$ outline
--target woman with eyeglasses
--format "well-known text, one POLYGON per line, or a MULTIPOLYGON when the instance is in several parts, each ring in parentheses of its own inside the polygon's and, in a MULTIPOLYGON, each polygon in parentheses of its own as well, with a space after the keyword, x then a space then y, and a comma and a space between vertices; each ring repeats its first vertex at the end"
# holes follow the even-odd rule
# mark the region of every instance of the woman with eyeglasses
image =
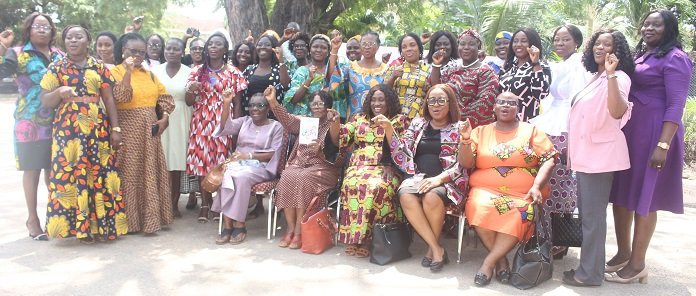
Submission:
POLYGON ((268 117, 270 107, 263 93, 256 93, 252 95, 248 104, 249 115, 236 118, 232 118, 230 112, 235 96, 234 92, 230 89, 223 91, 223 104, 220 122, 212 136, 237 136, 235 151, 230 154, 229 162, 226 167, 218 198, 213 203, 213 211, 220 211, 223 215, 223 230, 216 244, 220 245, 228 243, 233 244, 241 244, 247 236, 246 223, 249 201, 252 196, 251 187, 258 183, 275 179, 280 159, 286 155, 281 150, 283 134, 283 128, 280 123, 268 117))
POLYGON ((296 70, 308 64, 310 60, 308 57, 309 51, 310 36, 303 32, 299 32, 292 37, 288 43, 288 47, 290 51, 295 58, 294 60, 284 60, 288 68, 289 75, 292 79, 296 70))
MULTIPOLYGON (((231 106, 234 118, 241 116, 241 92, 248 87, 248 82, 237 68, 228 65, 228 58, 229 44, 223 33, 215 33, 208 38, 203 52, 204 64, 193 68, 186 84, 186 104, 193 107, 187 155, 187 174, 196 175, 201 182, 209 171, 225 161, 232 151, 234 137, 228 136, 213 136, 213 129, 219 125, 223 104, 223 91, 230 89, 234 95, 234 99, 231 106)), ((208 192, 202 192, 202 201, 198 217, 200 223, 208 223, 212 194, 208 192)), ((219 217, 218 213, 213 213, 213 217, 219 217)))
POLYGON ((146 40, 147 54, 145 61, 144 59, 143 67, 149 70, 156 66, 161 64, 165 62, 164 51, 164 45, 165 41, 163 37, 158 34, 153 34, 148 36, 146 40))
POLYGON ((387 84, 393 87, 399 97, 402 108, 402 113, 412 119, 418 117, 423 117, 426 103, 426 95, 431 85, 430 77, 433 66, 422 60, 423 49, 423 45, 419 36, 414 33, 408 33, 399 38, 399 53, 404 59, 403 64, 392 66, 385 75, 389 77, 387 84))
POLYGON ((124 143, 118 153, 119 171, 121 175, 123 196, 125 201, 129 232, 141 232, 152 234, 160 230, 162 226, 173 222, 172 202, 170 197, 170 182, 160 136, 169 125, 169 116, 175 107, 174 100, 165 87, 153 73, 143 68, 147 53, 145 40, 136 33, 128 33, 121 36, 115 47, 115 57, 118 65, 111 70, 115 81, 114 96, 117 103, 118 115, 124 143), (162 118, 158 118, 156 110, 159 106, 162 118))
POLYGON ((432 83, 447 83, 457 94, 461 116, 469 121, 474 128, 481 125, 485 125, 495 121, 493 110, 495 98, 498 94, 498 77, 490 67, 479 60, 477 51, 481 48, 482 40, 477 31, 469 29, 458 36, 458 55, 462 62, 451 63, 446 68, 446 51, 442 49, 432 55, 433 64, 432 83))
POLYGON ((400 136, 392 132, 394 129, 389 121, 380 120, 379 124, 393 136, 389 146, 393 152, 392 159, 406 175, 398 190, 400 204, 409 222, 429 247, 421 262, 421 266, 429 268, 431 272, 439 272, 449 260, 446 250, 440 243, 440 236, 442 232, 445 216, 445 208, 447 204, 458 204, 463 201, 467 178, 466 172, 462 170, 457 162, 457 147, 459 135, 460 115, 456 96, 453 90, 445 84, 439 84, 432 87, 425 96, 424 116, 414 119, 408 128, 400 136))
POLYGON ((50 237, 77 237, 82 243, 89 244, 99 241, 114 240, 120 235, 125 235, 128 230, 124 200, 122 196, 121 181, 116 167, 115 154, 122 144, 118 113, 113 99, 111 75, 105 64, 88 55, 89 47, 92 40, 88 31, 78 25, 69 25, 63 31, 61 35, 67 50, 67 57, 50 65, 41 82, 42 91, 41 99, 44 106, 57 109, 57 113, 54 121, 52 166, 49 178, 49 197, 46 227, 50 237))
MULTIPOLYGON (((277 185, 277 194, 276 207, 282 209, 287 223, 286 233, 279 243, 279 247, 298 249, 302 247, 301 226, 302 219, 310 202, 315 196, 319 196, 321 203, 325 203, 327 194, 336 187, 343 164, 343 160, 338 153, 338 144, 329 133, 329 129, 332 123, 340 120, 337 112, 331 109, 333 102, 332 97, 326 91, 319 91, 312 94, 309 103, 312 117, 319 118, 317 139, 309 144, 301 144, 298 139, 291 150, 287 165, 277 185)), ((274 88, 269 86, 265 94, 272 111, 288 133, 298 135, 300 131, 301 116, 291 114, 277 101, 274 88)))
MULTIPOLYGON (((309 57, 310 61, 307 65, 300 67, 296 70, 292 77, 289 89, 284 95, 283 106, 292 114, 306 116, 311 116, 312 112, 309 104, 312 99, 312 94, 318 91, 327 89, 327 77, 329 69, 329 54, 331 50, 331 42, 328 36, 321 34, 317 34, 311 38, 309 43, 310 53, 309 57)), ((338 110, 341 117, 345 118, 345 110, 338 110)), ((298 39, 291 43, 291 47, 296 48, 298 39)))
POLYGON ((182 60, 182 64, 191 67, 199 65, 203 63, 203 51, 205 43, 201 38, 196 37, 190 42, 189 47, 189 53, 184 56, 182 60))
POLYGON ((0 32, 0 79, 16 75, 15 79, 19 92, 14 113, 15 122, 14 129, 14 144, 15 160, 17 169, 23 172, 23 186, 28 214, 26 225, 29 235, 32 239, 43 241, 49 239, 42 228, 37 211, 37 194, 41 170, 44 170, 44 174, 47 178, 51 162, 51 135, 54 109, 43 107, 39 96, 41 91, 40 82, 49 64, 54 61, 60 61, 63 57, 63 52, 54 46, 56 31, 54 24, 50 16, 39 13, 33 13, 24 20, 22 31, 22 39, 18 46, 13 47, 14 35, 10 29, 0 32))
POLYGON ((497 97, 495 103, 495 122, 472 129, 470 123, 466 122, 461 126, 459 136, 459 163, 464 170, 474 169, 469 178, 470 191, 465 206, 466 216, 489 253, 485 258, 474 278, 474 283, 478 286, 488 285, 494 275, 502 283, 507 283, 510 275, 510 265, 506 256, 520 241, 526 241, 534 232, 534 216, 538 214, 532 204, 540 205, 548 195, 548 182, 557 154, 552 143, 542 131, 530 124, 518 119, 519 97, 511 92, 504 92, 497 97))
MULTIPOLYGON (((349 119, 358 114, 363 112, 363 104, 370 89, 375 86, 383 83, 385 79, 385 75, 388 69, 387 65, 383 63, 376 56, 380 46, 381 41, 378 34, 374 32, 366 32, 360 39, 359 45, 362 58, 357 61, 352 61, 347 64, 340 64, 332 70, 331 85, 331 90, 342 89, 348 94, 348 108, 346 118, 349 119)), ((334 42, 332 46, 331 59, 333 63, 338 63, 338 49, 340 46, 340 39, 338 39, 339 43, 334 42)))

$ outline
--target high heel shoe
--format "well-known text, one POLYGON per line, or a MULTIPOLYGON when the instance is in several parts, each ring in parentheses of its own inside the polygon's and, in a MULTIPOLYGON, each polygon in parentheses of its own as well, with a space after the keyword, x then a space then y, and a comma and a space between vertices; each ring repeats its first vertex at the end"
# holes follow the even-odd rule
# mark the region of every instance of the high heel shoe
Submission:
POLYGON ((619 276, 616 272, 606 273, 605 274, 605 280, 609 282, 621 283, 626 284, 630 283, 637 279, 641 284, 647 284, 648 274, 647 268, 644 268, 644 269, 634 276, 630 278, 623 278, 619 276))
POLYGON ((609 273, 616 272, 624 267, 628 264, 629 260, 626 260, 625 262, 617 264, 618 265, 611 265, 605 264, 605 268, 604 272, 607 273, 609 273))
POLYGON ((487 285, 490 283, 491 279, 491 277, 486 276, 484 273, 480 272, 479 272, 475 275, 474 282, 477 286, 478 286, 482 287, 487 285))
POLYGON ((437 262, 433 261, 430 265, 430 271, 434 273, 441 271, 443 269, 444 265, 449 263, 448 255, 446 250, 445 249, 442 261, 437 262))

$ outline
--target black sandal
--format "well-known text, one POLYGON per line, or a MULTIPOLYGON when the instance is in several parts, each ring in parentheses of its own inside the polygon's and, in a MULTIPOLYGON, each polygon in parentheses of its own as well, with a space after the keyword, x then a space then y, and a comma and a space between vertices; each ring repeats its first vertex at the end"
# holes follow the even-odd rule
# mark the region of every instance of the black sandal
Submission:
POLYGON ((247 231, 245 227, 237 228, 233 227, 230 234, 231 236, 229 243, 234 245, 239 244, 240 244, 246 239, 247 231))
POLYGON ((218 245, 222 245, 227 243, 230 242, 232 236, 233 230, 234 229, 223 229, 221 234, 220 237, 214 242, 218 245))
POLYGON ((425 255, 421 261, 421 266, 424 267, 429 268, 433 261, 432 261, 433 259, 426 256, 425 255))

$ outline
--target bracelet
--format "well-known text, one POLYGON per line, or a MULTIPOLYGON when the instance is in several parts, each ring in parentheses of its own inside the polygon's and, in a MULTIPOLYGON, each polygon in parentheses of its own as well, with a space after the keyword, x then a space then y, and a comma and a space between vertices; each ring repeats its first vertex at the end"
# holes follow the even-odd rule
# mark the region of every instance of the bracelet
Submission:
POLYGON ((253 155, 250 151, 249 154, 249 160, 253 159, 253 155))
POLYGON ((432 67, 439 68, 443 66, 439 64, 432 64, 432 67))
POLYGON ((118 127, 112 127, 112 132, 119 132, 119 133, 121 132, 121 128, 117 126, 118 127))
POLYGON ((309 86, 308 86, 303 83, 303 84, 300 85, 306 89, 309 89, 309 86))
POLYGON ((335 56, 339 56, 335 53, 330 53, 330 55, 335 56))
POLYGON ((610 74, 606 76, 607 80, 612 79, 616 79, 618 76, 615 74, 610 74))

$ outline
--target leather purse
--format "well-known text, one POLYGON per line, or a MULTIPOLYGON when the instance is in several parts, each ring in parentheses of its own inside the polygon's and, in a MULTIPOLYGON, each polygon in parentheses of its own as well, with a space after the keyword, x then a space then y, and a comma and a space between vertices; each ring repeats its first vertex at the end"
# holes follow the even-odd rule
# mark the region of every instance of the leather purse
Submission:
POLYGON ((330 248, 334 245, 333 238, 335 233, 336 233, 334 220, 331 218, 329 210, 325 207, 318 206, 319 196, 315 196, 310 203, 301 221, 302 245, 301 249, 303 253, 314 254, 320 254, 330 248))
POLYGON ((201 183, 201 189, 209 193, 213 193, 218 191, 222 183, 227 164, 232 160, 228 159, 210 171, 204 178, 201 183))
POLYGON ((372 250, 370 256, 370 262, 381 266, 411 257, 411 253, 409 251, 409 247, 412 240, 412 231, 408 223, 404 222, 397 222, 384 224, 380 223, 375 223, 373 227, 372 238, 372 250))
POLYGON ((583 238, 582 225, 582 220, 578 214, 566 212, 551 212, 551 225, 553 246, 581 247, 583 238))
POLYGON ((530 239, 519 246, 514 256, 509 283, 519 289, 525 290, 534 287, 543 282, 551 278, 553 270, 552 260, 550 252, 551 252, 552 244, 548 234, 542 237, 541 231, 546 231, 544 224, 539 218, 543 215, 539 206, 534 205, 535 221, 535 233, 530 239))

